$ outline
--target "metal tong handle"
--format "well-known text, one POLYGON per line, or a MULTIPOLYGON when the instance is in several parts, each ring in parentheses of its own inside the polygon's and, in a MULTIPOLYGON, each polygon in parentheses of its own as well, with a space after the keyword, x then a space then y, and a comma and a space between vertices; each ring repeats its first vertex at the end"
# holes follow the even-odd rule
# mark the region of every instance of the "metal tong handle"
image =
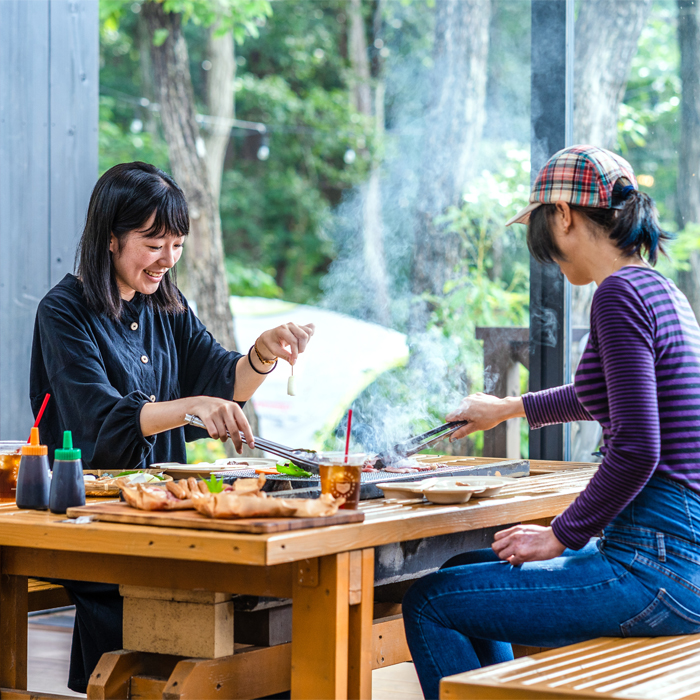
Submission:
POLYGON ((446 423, 422 434, 413 437, 402 443, 397 444, 389 451, 380 454, 375 461, 375 468, 384 469, 394 461, 396 457, 403 458, 411 456, 451 434, 468 423, 468 421, 458 421, 446 423))
MULTIPOLYGON (((308 470, 314 473, 318 473, 318 464, 311 460, 298 456, 294 450, 265 439, 254 436, 256 446, 270 453, 287 459, 295 464, 308 470)), ((185 421, 194 427, 207 428, 200 418, 191 414, 185 414, 185 421)), ((246 439, 243 433, 239 431, 239 434, 243 442, 247 443, 246 439)), ((231 436, 227 429, 227 434, 230 438, 231 436)))
POLYGON ((408 456, 430 445, 451 434, 468 423, 468 421, 459 421, 455 422, 448 422, 422 434, 413 437, 400 444, 394 445, 394 450, 398 453, 402 453, 408 456))
POLYGON ((405 451, 405 456, 410 456, 428 447, 450 435, 468 423, 468 421, 460 421, 445 424, 426 434, 422 437, 428 437, 432 432, 433 436, 419 444, 412 447, 405 451), (440 434, 435 434, 437 430, 440 434))

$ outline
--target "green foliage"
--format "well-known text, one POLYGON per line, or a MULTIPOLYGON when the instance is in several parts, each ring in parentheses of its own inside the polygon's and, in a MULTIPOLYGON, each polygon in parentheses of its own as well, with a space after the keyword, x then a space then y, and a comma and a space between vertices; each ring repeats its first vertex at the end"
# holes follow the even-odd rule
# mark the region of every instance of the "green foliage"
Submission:
POLYGON ((690 257, 692 252, 700 250, 700 223, 689 223, 680 231, 675 234, 673 240, 667 246, 668 257, 660 256, 658 267, 659 271, 669 277, 673 278, 677 272, 681 270, 686 271, 691 269, 690 257))
POLYGON ((269 298, 280 298, 283 290, 277 285, 273 276, 268 272, 242 264, 239 260, 229 257, 225 261, 229 294, 237 296, 253 296, 269 298))
MULTIPOLYGON (((458 344, 464 342, 468 355, 473 355, 467 339, 473 338, 476 326, 528 325, 529 283, 529 266, 522 226, 505 229, 505 223, 511 212, 525 206, 528 200, 529 153, 512 148, 508 153, 508 159, 500 171, 495 173, 485 171, 473 181, 464 197, 462 207, 451 207, 446 214, 438 219, 448 233, 459 235, 464 253, 458 273, 453 280, 447 283, 442 296, 429 298, 434 310, 431 322, 434 327, 439 328, 445 337, 457 339, 458 344)), ((468 357, 462 357, 459 362, 466 361, 468 357)))
POLYGON ((276 283, 289 301, 308 302, 318 298, 319 283, 333 256, 333 247, 325 232, 330 222, 332 205, 342 191, 363 180, 366 176, 370 153, 365 135, 368 127, 351 109, 345 92, 338 89, 326 90, 317 85, 300 86, 299 74, 291 84, 281 75, 258 76, 247 72, 236 80, 237 112, 240 118, 269 125, 266 141, 246 133, 235 134, 234 147, 239 156, 234 167, 225 171, 222 184, 221 211, 225 251, 248 265, 274 269, 276 283), (350 148, 361 152, 353 164, 345 164, 344 155, 350 148), (256 150, 263 144, 269 147, 269 160, 259 161, 256 150))
POLYGON ((218 440, 208 439, 208 438, 186 443, 187 464, 195 464, 203 462, 212 463, 218 459, 223 459, 227 456, 222 442, 218 440))
MULTIPOLYGON (((103 27, 110 31, 116 31, 122 20, 130 11, 138 14, 144 2, 160 2, 166 12, 181 14, 185 24, 189 22, 208 28, 215 25, 219 34, 232 30, 237 41, 242 42, 246 36, 257 36, 259 28, 272 13, 271 3, 267 0, 148 0, 133 2, 122 0, 100 0, 100 20, 103 27)), ((167 37, 167 31, 158 33, 154 38, 154 44, 159 47, 167 37)))
POLYGON ((676 185, 678 163, 677 152, 680 135, 680 109, 681 87, 679 71, 680 57, 677 36, 677 3, 673 0, 655 0, 651 15, 641 34, 637 53, 633 59, 623 102, 619 115, 618 130, 619 148, 633 166, 637 174, 642 176, 640 186, 655 199, 662 219, 667 227, 674 228, 676 185))
POLYGON ((102 95, 100 99, 99 112, 100 116, 99 127, 99 169, 100 175, 116 164, 138 160, 151 163, 167 171, 169 167, 168 151, 165 143, 155 135, 142 131, 137 133, 127 130, 115 118, 115 102, 114 98, 102 95))
MULTIPOLYGON (((358 442, 356 449, 379 451, 387 446, 385 434, 391 435, 390 443, 427 430, 444 421, 445 413, 456 405, 463 396, 476 391, 492 391, 494 377, 484 374, 482 346, 476 338, 476 328, 482 326, 529 326, 529 258, 524 239, 524 227, 516 226, 506 229, 504 224, 513 212, 527 204, 529 193, 529 152, 511 146, 499 155, 497 172, 484 171, 472 181, 460 207, 453 207, 436 220, 446 235, 458 235, 462 243, 463 254, 454 278, 446 284, 443 295, 426 297, 433 308, 427 333, 414 350, 423 366, 413 364, 384 373, 353 402, 353 436, 358 442)), ((483 433, 472 436, 471 452, 479 453, 483 447, 483 433)), ((324 449, 332 449, 344 429, 340 425, 335 434, 325 441, 324 449)), ((523 453, 527 455, 527 431, 521 441, 523 453)), ((527 372, 522 372, 521 380, 526 391, 527 372)))

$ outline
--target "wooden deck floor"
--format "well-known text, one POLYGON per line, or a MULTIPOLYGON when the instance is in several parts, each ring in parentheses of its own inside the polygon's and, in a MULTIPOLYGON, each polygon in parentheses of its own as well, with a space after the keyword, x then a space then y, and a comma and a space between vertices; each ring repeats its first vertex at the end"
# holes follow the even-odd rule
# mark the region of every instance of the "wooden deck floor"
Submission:
MULTIPOLYGON (((28 638, 28 690, 32 691, 67 695, 78 697, 86 697, 68 690, 66 683, 72 634, 71 611, 65 611, 49 615, 30 618, 28 638)), ((373 700, 422 700, 422 695, 413 666, 410 662, 373 671, 373 700)))

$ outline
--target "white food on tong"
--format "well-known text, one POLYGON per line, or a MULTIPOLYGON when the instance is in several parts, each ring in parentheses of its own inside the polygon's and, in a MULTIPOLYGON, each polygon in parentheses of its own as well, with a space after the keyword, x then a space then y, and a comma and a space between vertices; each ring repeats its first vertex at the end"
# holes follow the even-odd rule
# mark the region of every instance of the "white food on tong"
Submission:
POLYGON ((293 373, 294 367, 292 363, 291 368, 291 375, 288 379, 287 388, 287 394, 290 396, 296 396, 295 389, 295 379, 293 373))

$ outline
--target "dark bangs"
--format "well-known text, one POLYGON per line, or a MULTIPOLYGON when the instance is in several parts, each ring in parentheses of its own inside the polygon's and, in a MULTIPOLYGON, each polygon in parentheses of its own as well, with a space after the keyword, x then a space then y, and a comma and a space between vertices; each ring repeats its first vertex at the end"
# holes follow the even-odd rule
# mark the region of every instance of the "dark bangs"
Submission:
MULTIPOLYGON (((171 177, 154 166, 139 161, 115 166, 103 174, 96 184, 91 197, 85 226, 76 256, 76 272, 83 284, 83 293, 90 308, 98 313, 104 313, 114 319, 119 319, 122 311, 122 301, 116 281, 109 246, 112 233, 116 238, 120 249, 127 234, 139 230, 145 237, 186 236, 189 232, 188 208, 183 192, 171 177), (151 226, 145 231, 145 225, 155 212, 155 217, 151 226)), ((172 268, 163 277, 156 292, 151 295, 143 295, 145 303, 150 307, 169 313, 183 312, 184 308, 175 283, 175 272, 172 268)))
POLYGON ((557 259, 564 260, 564 256, 555 241, 551 231, 551 222, 556 212, 556 204, 543 204, 531 212, 527 228, 527 244, 532 257, 541 264, 555 263, 557 259))

